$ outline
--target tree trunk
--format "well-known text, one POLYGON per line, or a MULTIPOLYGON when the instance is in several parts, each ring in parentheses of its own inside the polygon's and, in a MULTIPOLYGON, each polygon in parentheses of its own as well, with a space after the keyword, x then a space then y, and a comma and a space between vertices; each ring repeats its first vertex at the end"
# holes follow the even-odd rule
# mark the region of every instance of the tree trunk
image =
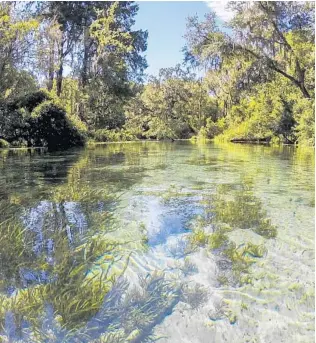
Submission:
POLYGON ((310 99, 311 97, 304 84, 305 83, 301 83, 300 85, 300 89, 305 98, 310 99))
POLYGON ((310 98, 310 95, 308 91, 305 86, 305 69, 301 67, 300 63, 297 57, 295 63, 296 67, 296 71, 298 76, 298 85, 305 98, 310 98))
MULTIPOLYGON (((91 44, 89 33, 89 28, 86 24, 84 27, 84 42, 83 40, 84 48, 82 66, 80 81, 79 85, 81 93, 82 92, 83 93, 88 81, 89 57, 90 44, 91 44)), ((85 110, 85 104, 81 101, 79 101, 78 108, 78 114, 79 118, 83 121, 85 121, 85 114, 84 116, 85 110)))
POLYGON ((84 49, 83 62, 81 76, 81 86, 83 89, 86 85, 88 76, 88 71, 89 53, 90 44, 89 33, 89 27, 85 26, 84 29, 84 49))
POLYGON ((47 87, 48 91, 51 91, 53 87, 54 75, 54 42, 52 42, 51 44, 50 42, 49 59, 49 65, 48 76, 48 80, 47 87))
POLYGON ((56 77, 56 92, 58 97, 60 97, 62 90, 63 72, 63 63, 64 55, 63 50, 64 44, 63 37, 62 37, 59 48, 58 55, 59 59, 59 63, 57 72, 56 77))

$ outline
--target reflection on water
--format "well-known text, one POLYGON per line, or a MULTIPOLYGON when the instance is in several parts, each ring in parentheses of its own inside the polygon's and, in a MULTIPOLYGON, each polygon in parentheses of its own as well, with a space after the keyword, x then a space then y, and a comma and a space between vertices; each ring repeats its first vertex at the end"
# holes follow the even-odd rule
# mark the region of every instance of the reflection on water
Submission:
POLYGON ((292 147, 274 148, 263 146, 213 145, 197 145, 187 142, 163 143, 134 143, 98 145, 92 148, 52 154, 41 150, 0 150, 0 342, 9 342, 169 342, 312 342, 314 337, 314 216, 313 151, 296 149, 292 147))

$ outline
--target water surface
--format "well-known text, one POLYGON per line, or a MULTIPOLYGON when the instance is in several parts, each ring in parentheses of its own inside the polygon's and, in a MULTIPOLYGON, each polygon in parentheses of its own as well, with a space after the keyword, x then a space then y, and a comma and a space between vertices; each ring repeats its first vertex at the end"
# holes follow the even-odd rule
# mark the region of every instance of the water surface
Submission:
POLYGON ((0 341, 9 342, 176 342, 314 342, 314 151, 288 147, 276 148, 263 146, 196 144, 184 142, 156 142, 114 143, 60 153, 50 153, 40 150, 0 150, 0 341))

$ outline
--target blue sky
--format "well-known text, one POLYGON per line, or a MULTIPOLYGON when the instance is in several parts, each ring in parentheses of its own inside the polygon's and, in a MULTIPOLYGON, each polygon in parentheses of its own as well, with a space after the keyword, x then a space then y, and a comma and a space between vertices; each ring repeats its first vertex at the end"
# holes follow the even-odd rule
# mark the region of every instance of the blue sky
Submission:
POLYGON ((196 14, 202 19, 209 10, 207 3, 203 2, 165 1, 160 2, 156 1, 151 2, 147 1, 139 1, 139 10, 136 19, 135 28, 147 29, 149 34, 148 41, 148 45, 146 55, 149 66, 146 72, 151 75, 158 75, 159 68, 172 67, 178 63, 182 63, 183 59, 183 54, 181 50, 185 44, 184 36, 186 29, 186 18, 196 14))
POLYGON ((140 29, 148 30, 149 35, 148 40, 148 46, 146 55, 149 66, 146 73, 150 75, 158 75, 159 68, 173 67, 178 63, 182 63, 183 59, 183 54, 181 50, 185 44, 185 40, 183 37, 186 31, 186 17, 197 14, 202 20, 204 15, 209 12, 211 7, 216 12, 219 18, 224 19, 229 19, 229 13, 224 8, 226 2, 202 1, 138 1, 139 9, 136 19, 135 28, 140 29))

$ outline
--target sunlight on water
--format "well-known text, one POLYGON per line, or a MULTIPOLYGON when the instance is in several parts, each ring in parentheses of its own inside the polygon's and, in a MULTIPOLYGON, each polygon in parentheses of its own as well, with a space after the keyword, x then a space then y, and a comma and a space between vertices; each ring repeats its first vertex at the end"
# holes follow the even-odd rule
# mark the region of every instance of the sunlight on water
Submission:
POLYGON ((263 146, 196 144, 188 142, 140 142, 102 145, 60 153, 50 153, 40 150, 12 150, 0 151, 0 342, 152 342, 158 340, 163 343, 184 342, 314 342, 314 150, 263 146))

